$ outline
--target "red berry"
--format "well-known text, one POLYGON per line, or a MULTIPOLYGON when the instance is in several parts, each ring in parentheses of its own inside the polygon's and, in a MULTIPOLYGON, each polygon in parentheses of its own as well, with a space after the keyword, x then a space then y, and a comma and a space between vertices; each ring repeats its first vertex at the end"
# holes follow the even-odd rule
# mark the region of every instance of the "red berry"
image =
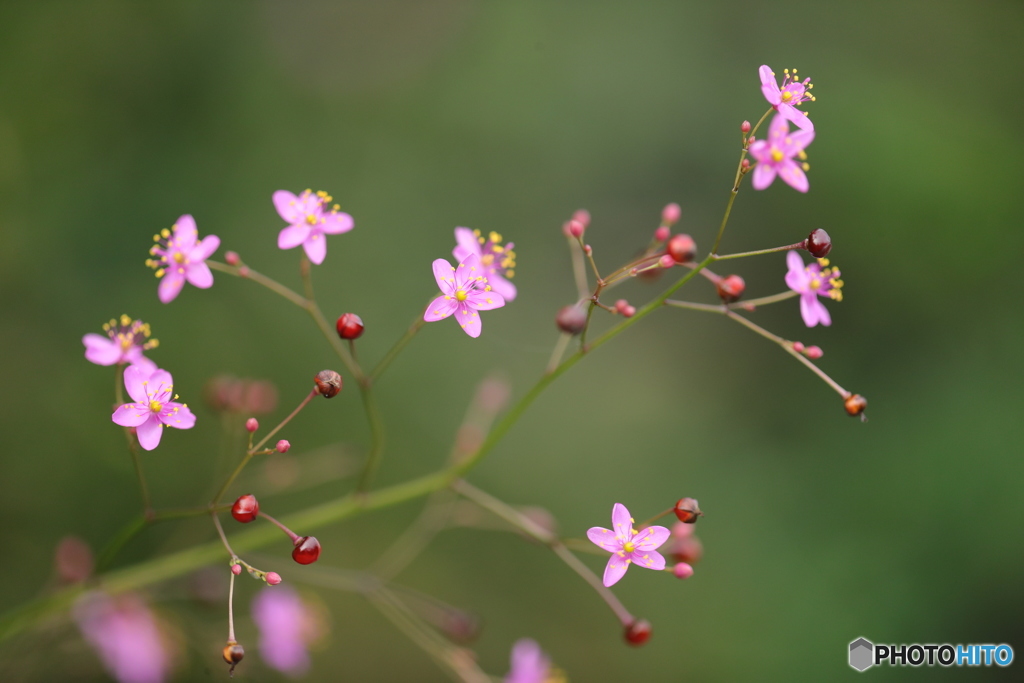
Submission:
POLYGON ((693 261, 696 251, 696 245, 693 239, 689 235, 683 234, 677 234, 670 239, 666 247, 667 252, 676 263, 684 263, 693 261))
POLYGON ((634 646, 641 646, 650 638, 652 630, 651 624, 648 621, 642 620, 636 620, 627 626, 625 630, 625 638, 628 643, 634 646))
POLYGON ((693 525, 702 514, 699 508, 697 500, 689 497, 678 500, 674 508, 674 511, 678 519, 682 522, 693 525))
POLYGON ((245 427, 248 432, 253 433, 258 430, 259 424, 257 418, 248 418, 245 424, 245 427))
POLYGON ((561 331, 572 335, 579 335, 585 327, 587 320, 587 313, 575 305, 566 306, 559 310, 556 316, 556 325, 561 331))
POLYGON ((246 494, 238 498, 233 505, 231 511, 232 516, 239 522, 244 523, 248 523, 254 521, 258 515, 259 511, 259 505, 255 496, 251 494, 246 494))
POLYGON ((716 285, 719 295, 725 303, 731 303, 740 299, 745 291, 745 283, 742 277, 734 274, 722 278, 716 285))
POLYGON ((831 238, 826 231, 822 229, 816 229, 810 233, 806 241, 806 249, 816 258, 823 258, 829 254, 832 248, 831 238))
POLYGON ((364 326, 360 317, 353 313, 346 313, 339 317, 336 323, 337 332, 342 339, 353 340, 358 338, 364 333, 364 326))
POLYGON ((301 537, 296 541, 292 554, 293 559, 300 564, 307 565, 317 561, 321 551, 321 547, 317 539, 311 536, 301 537))
POLYGON ((853 394, 845 399, 844 404, 847 413, 852 416, 857 416, 862 414, 865 410, 867 406, 867 400, 862 396, 858 394, 853 394))
POLYGON ((331 370, 323 370, 318 373, 314 379, 318 392, 323 396, 328 399, 337 395, 342 390, 343 382, 341 375, 335 371, 331 370))

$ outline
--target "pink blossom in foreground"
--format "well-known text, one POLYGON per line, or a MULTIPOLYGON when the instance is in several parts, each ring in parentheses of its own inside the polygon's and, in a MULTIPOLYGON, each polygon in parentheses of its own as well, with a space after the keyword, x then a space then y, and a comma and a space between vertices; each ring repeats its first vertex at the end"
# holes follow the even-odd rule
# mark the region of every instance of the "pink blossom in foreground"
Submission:
POLYGON ((317 622, 296 591, 286 584, 261 590, 251 604, 253 620, 260 632, 259 643, 260 657, 271 667, 292 677, 299 677, 309 669, 310 661, 307 646, 317 636, 317 622))
POLYGON ((129 595, 112 598, 100 593, 89 593, 78 601, 71 612, 86 641, 94 648, 110 675, 120 683, 160 683, 166 679, 170 665, 170 657, 165 647, 155 618, 139 596, 129 595))
POLYGON ((472 253, 454 269, 446 259, 436 259, 433 263, 433 273, 443 296, 435 298, 429 305, 424 315, 424 320, 429 322, 443 319, 454 314, 457 321, 470 337, 478 337, 482 330, 481 321, 477 311, 496 309, 505 305, 505 299, 491 288, 478 255, 472 253))
POLYGON ((213 275, 204 261, 219 248, 220 238, 212 234, 197 242, 198 233, 195 221, 191 215, 182 215, 170 230, 165 229, 153 238, 157 243, 150 250, 150 254, 157 257, 146 261, 147 265, 155 269, 157 277, 162 278, 158 290, 158 295, 161 302, 168 303, 175 299, 183 287, 186 280, 198 288, 210 288, 213 283, 213 275))
POLYGON ((85 347, 85 358, 91 362, 103 366, 116 365, 135 365, 149 372, 155 371, 157 367, 155 363, 143 356, 143 351, 158 347, 158 340, 150 338, 151 333, 150 326, 140 320, 133 320, 126 315, 121 315, 119 319, 113 319, 103 325, 106 336, 91 333, 84 336, 82 340, 85 347))
POLYGON ((515 260, 514 243, 502 244, 502 236, 492 230, 485 239, 480 230, 472 230, 457 226, 455 233, 457 245, 453 251, 454 258, 460 263, 473 254, 478 255, 485 276, 494 291, 501 295, 508 302, 513 301, 517 293, 516 287, 508 280, 514 277, 515 260))
POLYGON ((796 105, 806 101, 814 101, 815 97, 808 92, 813 86, 810 82, 811 78, 805 78, 802 82, 797 79, 797 70, 784 69, 784 78, 781 88, 776 80, 775 73, 766 65, 762 65, 759 69, 762 92, 766 99, 778 113, 805 131, 813 131, 814 127, 806 112, 797 109, 796 105))
POLYGON ((549 660, 535 641, 523 638, 519 640, 514 644, 511 655, 511 668, 503 683, 548 683, 551 679, 551 665, 549 660))
POLYGON ((279 232, 278 243, 279 249, 289 249, 302 245, 310 261, 318 265, 324 261, 327 249, 325 235, 346 233, 354 228, 354 221, 349 214, 341 212, 338 204, 331 205, 333 198, 325 192, 319 191, 315 193, 308 189, 297 196, 286 190, 276 191, 273 195, 273 203, 280 217, 290 224, 279 232))
POLYGON ((800 294, 800 311, 806 326, 811 327, 820 324, 827 326, 831 324, 830 314, 822 302, 818 300, 818 296, 825 296, 841 302, 843 281, 839 279, 842 273, 836 268, 828 268, 829 260, 824 258, 805 266, 801 257, 795 250, 787 253, 788 272, 785 277, 785 282, 790 289, 800 294))
POLYGON ((613 585, 624 576, 630 564, 661 571, 666 565, 665 558, 655 550, 669 538, 671 532, 667 528, 660 526, 647 527, 638 532, 633 527, 634 521, 624 505, 617 503, 613 507, 612 516, 613 530, 597 527, 590 528, 587 533, 589 539, 603 549, 612 553, 604 573, 603 582, 606 587, 613 585))
POLYGON ((756 140, 749 146, 750 155, 758 162, 753 172, 752 187, 757 190, 763 190, 771 185, 777 174, 789 185, 800 192, 807 192, 810 186, 804 171, 810 168, 806 163, 798 164, 793 158, 807 159, 804 150, 814 139, 814 132, 803 130, 790 134, 788 125, 782 115, 775 115, 770 124, 767 140, 756 140))
POLYGON ((181 429, 188 429, 194 426, 196 418, 185 404, 174 402, 172 374, 159 369, 151 373, 146 372, 136 366, 130 366, 125 369, 124 376, 125 387, 134 402, 121 405, 113 412, 112 421, 123 427, 135 427, 139 445, 147 451, 155 449, 159 443, 165 426, 181 429))

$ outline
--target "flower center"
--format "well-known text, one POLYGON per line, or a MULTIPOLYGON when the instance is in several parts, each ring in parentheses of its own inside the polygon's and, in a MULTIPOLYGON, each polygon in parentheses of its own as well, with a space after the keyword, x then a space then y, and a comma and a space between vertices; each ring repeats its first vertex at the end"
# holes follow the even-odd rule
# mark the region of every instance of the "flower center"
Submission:
POLYGON ((623 550, 628 553, 633 553, 636 548, 635 544, 630 541, 623 544, 623 550))
POLYGON ((771 157, 774 162, 781 162, 784 158, 784 154, 777 148, 773 147, 771 153, 771 157))
POLYGON ((173 255, 173 259, 176 263, 180 264, 185 261, 185 256, 182 252, 177 252, 173 255))
POLYGON ((151 400, 149 404, 150 410, 154 413, 159 413, 162 409, 162 405, 159 401, 151 400))
POLYGON ((781 96, 781 98, 783 102, 787 102, 792 99, 793 95, 793 93, 789 91, 784 91, 781 96))
POLYGON ((455 297, 457 301, 462 302, 466 300, 468 296, 467 292, 460 289, 455 292, 455 297))
POLYGON ((317 223, 317 218, 315 215, 311 214, 307 214, 307 215, 305 219, 306 223, 310 225, 316 225, 317 223))

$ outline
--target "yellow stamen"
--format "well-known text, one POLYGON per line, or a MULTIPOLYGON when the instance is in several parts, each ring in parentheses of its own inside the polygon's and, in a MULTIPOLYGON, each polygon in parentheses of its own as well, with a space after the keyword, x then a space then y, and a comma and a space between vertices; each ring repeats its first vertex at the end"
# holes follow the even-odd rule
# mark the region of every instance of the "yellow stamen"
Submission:
POLYGON ((466 292, 460 289, 456 291, 455 297, 457 301, 462 302, 466 300, 468 296, 466 292))
POLYGON ((784 159, 784 155, 781 151, 776 148, 772 148, 771 155, 772 160, 776 162, 780 162, 784 159))
POLYGON ((305 217, 305 222, 310 225, 314 225, 317 223, 317 219, 315 215, 311 214, 307 214, 306 219, 305 217))
POLYGON ((632 553, 635 549, 635 544, 631 542, 626 542, 623 546, 623 550, 628 553, 632 553))
POLYGON ((149 402, 149 406, 150 410, 155 413, 159 413, 162 409, 162 404, 159 402, 154 400, 149 402))
POLYGON ((782 93, 781 98, 783 102, 788 102, 791 98, 792 100, 792 93, 788 91, 782 93))
POLYGON ((185 260, 185 255, 180 252, 176 252, 173 257, 173 260, 177 263, 182 264, 185 260))

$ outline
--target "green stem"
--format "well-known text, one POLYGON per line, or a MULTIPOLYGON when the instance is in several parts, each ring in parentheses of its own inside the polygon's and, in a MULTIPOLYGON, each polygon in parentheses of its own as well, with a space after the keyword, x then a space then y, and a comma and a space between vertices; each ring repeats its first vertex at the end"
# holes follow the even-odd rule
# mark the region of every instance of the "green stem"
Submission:
POLYGON ((245 279, 251 280, 269 289, 302 308, 307 308, 308 301, 302 296, 285 286, 266 276, 251 269, 247 266, 242 267, 232 266, 208 259, 204 262, 212 269, 245 279))
POLYGON ((420 315, 410 326, 403 335, 369 374, 368 376, 371 381, 377 380, 384 371, 424 325, 425 321, 420 315))
POLYGON ((736 253, 724 255, 716 255, 715 261, 740 258, 792 250, 805 248, 807 241, 806 240, 790 245, 752 251, 736 253))
POLYGON ((383 421, 378 407, 369 385, 369 381, 365 381, 365 389, 360 393, 368 419, 371 433, 371 446, 355 489, 357 493, 363 493, 367 490, 380 463, 381 458, 385 443, 385 431, 383 421))
MULTIPOLYGON (((151 496, 142 468, 140 456, 135 438, 129 428, 123 428, 124 433, 138 483, 142 500, 144 517, 149 515, 152 511, 151 496)), ((124 365, 117 365, 115 373, 115 410, 125 403, 122 388, 122 381, 124 369, 124 365)))
POLYGON ((579 298, 583 299, 587 297, 589 293, 589 288, 586 273, 586 267, 580 242, 576 238, 568 237, 571 261, 579 298))
POLYGON ((101 572, 105 570, 124 546, 133 538, 144 530, 148 524, 147 519, 145 515, 140 515, 132 520, 118 531, 99 554, 96 565, 96 571, 101 572))

